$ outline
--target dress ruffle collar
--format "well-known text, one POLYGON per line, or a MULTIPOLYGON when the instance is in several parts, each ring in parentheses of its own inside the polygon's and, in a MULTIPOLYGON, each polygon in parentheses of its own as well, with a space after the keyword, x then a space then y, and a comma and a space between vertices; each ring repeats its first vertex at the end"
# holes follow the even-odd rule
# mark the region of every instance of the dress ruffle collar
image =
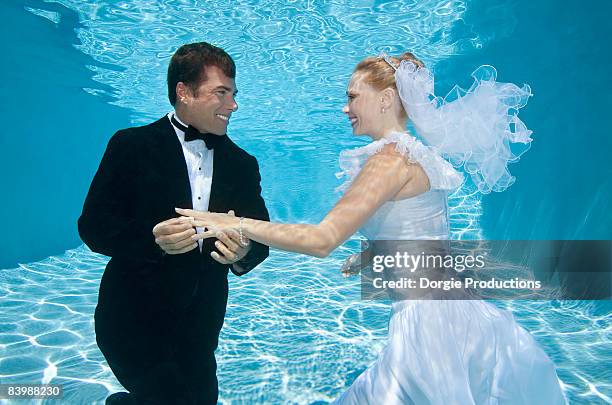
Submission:
POLYGON ((369 157, 379 152, 387 144, 396 143, 395 149, 411 162, 420 164, 428 176, 431 189, 452 191, 461 186, 464 179, 463 174, 455 169, 450 163, 440 156, 435 149, 425 145, 419 140, 407 132, 393 132, 362 147, 344 150, 339 154, 339 164, 341 171, 335 174, 337 178, 346 177, 346 181, 336 188, 336 192, 345 192, 356 177, 369 157))

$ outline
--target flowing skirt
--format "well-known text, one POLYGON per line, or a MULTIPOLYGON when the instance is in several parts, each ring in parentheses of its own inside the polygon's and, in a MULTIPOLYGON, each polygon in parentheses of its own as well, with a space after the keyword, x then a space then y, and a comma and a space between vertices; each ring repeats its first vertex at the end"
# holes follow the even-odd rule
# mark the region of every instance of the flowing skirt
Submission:
POLYGON ((479 300, 443 301, 409 301, 394 302, 389 327, 389 340, 376 361, 356 379, 350 388, 333 403, 338 404, 440 404, 447 405, 462 404, 567 404, 554 365, 528 332, 517 324, 512 314, 493 305, 479 300))

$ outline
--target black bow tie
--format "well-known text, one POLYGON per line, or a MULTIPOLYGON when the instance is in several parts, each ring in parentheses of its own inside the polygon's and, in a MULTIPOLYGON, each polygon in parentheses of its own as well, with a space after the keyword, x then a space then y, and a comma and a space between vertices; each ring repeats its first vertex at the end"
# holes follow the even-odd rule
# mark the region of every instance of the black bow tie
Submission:
POLYGON ((220 141, 223 136, 218 135, 210 133, 201 133, 194 127, 190 125, 186 127, 177 120, 173 114, 170 121, 185 134, 185 141, 188 142, 199 139, 204 141, 208 150, 213 149, 218 146, 220 141))

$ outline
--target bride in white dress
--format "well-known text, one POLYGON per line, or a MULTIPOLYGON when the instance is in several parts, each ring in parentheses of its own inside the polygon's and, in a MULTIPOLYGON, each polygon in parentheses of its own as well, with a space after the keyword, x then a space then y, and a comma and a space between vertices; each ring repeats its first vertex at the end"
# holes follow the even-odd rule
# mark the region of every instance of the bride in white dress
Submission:
MULTIPOLYGON (((369 136, 374 141, 363 147, 342 152, 340 158, 341 174, 348 179, 339 189, 344 192, 341 199, 319 224, 278 224, 224 214, 177 209, 178 214, 193 217, 194 226, 204 228, 194 238, 220 237, 246 246, 252 240, 278 249, 325 257, 358 230, 369 240, 448 240, 450 236, 448 217, 447 195, 463 184, 463 175, 454 166, 462 166, 482 193, 502 191, 514 182, 506 166, 529 148, 530 132, 515 114, 531 94, 529 87, 497 82, 493 67, 483 66, 474 72, 475 84, 468 90, 454 89, 456 100, 433 97, 433 76, 414 55, 408 52, 395 59, 384 54, 364 59, 356 68, 348 87, 348 101, 343 111, 349 118, 355 135, 369 136), (419 139, 406 131, 408 117, 416 128, 419 139)), ((528 332, 517 324, 511 313, 481 300, 398 300, 392 302, 388 343, 376 360, 335 403, 343 404, 566 404, 554 365, 528 332)), ((343 269, 348 272, 350 262, 343 269)))

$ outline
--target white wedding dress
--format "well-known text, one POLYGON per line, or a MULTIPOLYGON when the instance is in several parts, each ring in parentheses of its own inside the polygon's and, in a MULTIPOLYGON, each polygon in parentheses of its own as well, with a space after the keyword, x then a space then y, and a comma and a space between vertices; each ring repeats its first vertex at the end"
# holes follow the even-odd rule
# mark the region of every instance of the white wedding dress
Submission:
MULTIPOLYGON (((355 380, 349 389, 333 403, 340 404, 374 404, 378 405, 417 404, 467 405, 472 404, 562 404, 566 403, 554 365, 528 332, 517 324, 511 313, 481 300, 398 300, 392 302, 388 342, 374 363, 355 380)), ((412 161, 418 162, 429 177, 430 191, 412 198, 385 203, 360 230, 368 240, 449 240, 447 194, 461 185, 463 177, 450 163, 408 133, 394 133, 363 147, 342 152, 340 158, 341 174, 349 178, 339 189, 346 189, 355 177, 366 160, 388 143, 396 143, 396 149, 412 161)))

